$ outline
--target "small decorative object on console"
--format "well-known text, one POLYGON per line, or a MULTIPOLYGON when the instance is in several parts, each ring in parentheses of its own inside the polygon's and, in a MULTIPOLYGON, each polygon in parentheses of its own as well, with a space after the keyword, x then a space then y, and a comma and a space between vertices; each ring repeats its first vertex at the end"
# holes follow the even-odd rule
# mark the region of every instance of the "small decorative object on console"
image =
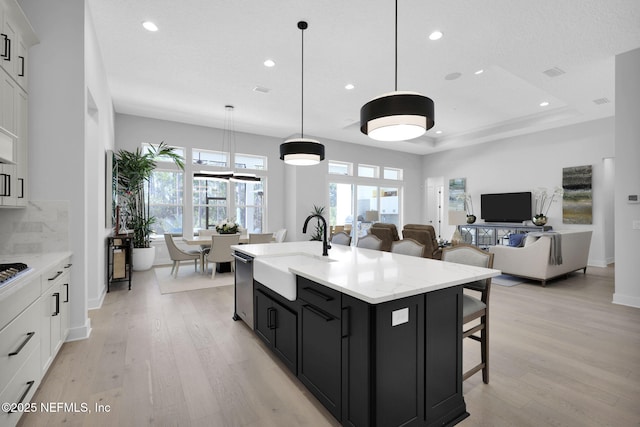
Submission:
POLYGON ((216 231, 221 234, 234 234, 238 232, 238 230, 239 224, 235 223, 235 221, 228 219, 224 221, 222 221, 216 225, 216 231))
POLYGON ((547 220, 547 214, 550 207, 557 197, 562 196, 564 190, 560 187, 556 187, 551 195, 545 187, 540 187, 533 191, 535 199, 534 210, 534 215, 532 219, 533 223, 538 226, 542 226, 546 224, 547 220))

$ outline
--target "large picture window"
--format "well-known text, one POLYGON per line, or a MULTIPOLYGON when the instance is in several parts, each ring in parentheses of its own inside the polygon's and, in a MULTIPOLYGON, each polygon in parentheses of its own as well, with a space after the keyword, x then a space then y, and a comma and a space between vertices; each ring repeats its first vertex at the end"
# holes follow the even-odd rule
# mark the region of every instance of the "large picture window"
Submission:
POLYGON ((183 173, 180 171, 156 170, 152 172, 149 182, 149 215, 157 220, 151 227, 155 235, 161 235, 165 233, 182 233, 183 201, 184 196, 183 187, 183 173))
POLYGON ((214 228, 216 224, 228 218, 228 201, 229 181, 197 179, 193 179, 193 206, 194 212, 193 216, 194 228, 194 233, 201 229, 214 228))
POLYGON ((262 233, 264 221, 264 187, 263 182, 234 182, 236 220, 242 227, 247 229, 248 233, 262 233))

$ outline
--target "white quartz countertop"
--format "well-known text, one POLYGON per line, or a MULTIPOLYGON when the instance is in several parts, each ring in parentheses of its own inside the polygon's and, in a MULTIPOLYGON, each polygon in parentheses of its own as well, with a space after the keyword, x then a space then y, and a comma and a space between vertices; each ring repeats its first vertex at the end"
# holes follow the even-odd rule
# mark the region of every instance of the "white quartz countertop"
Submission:
POLYGON ((24 263, 29 267, 29 271, 21 275, 7 284, 0 286, 0 299, 4 299, 29 283, 34 278, 53 267, 65 259, 71 256, 73 252, 67 251, 55 252, 39 254, 0 255, 0 263, 24 263))
MULTIPOLYGON (((499 270, 476 267, 422 258, 335 244, 329 251, 329 258, 335 262, 318 263, 312 262, 289 266, 290 272, 369 303, 376 304, 450 287, 496 276, 500 274, 499 270)), ((322 255, 322 242, 312 241, 304 242, 290 242, 231 246, 235 250, 268 262, 266 258, 303 253, 322 255)))

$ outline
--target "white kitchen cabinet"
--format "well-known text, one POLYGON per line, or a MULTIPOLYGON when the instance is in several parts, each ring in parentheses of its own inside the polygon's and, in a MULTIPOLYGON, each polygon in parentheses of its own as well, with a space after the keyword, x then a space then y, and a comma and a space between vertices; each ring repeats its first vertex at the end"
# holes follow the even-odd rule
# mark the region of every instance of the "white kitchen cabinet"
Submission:
POLYGON ((26 91, 28 82, 27 64, 29 47, 37 43, 37 38, 29 22, 15 0, 0 0, 0 68, 2 68, 26 91))
MULTIPOLYGON (((11 289, 12 284, 6 286, 0 294, 0 402, 16 403, 28 403, 31 399, 41 381, 42 375, 40 363, 40 348, 42 335, 40 317, 40 307, 41 289, 40 276, 33 273, 22 279, 22 283, 14 285, 18 289, 11 289)), ((12 412, 0 411, 0 426, 14 426, 18 421, 21 415, 20 411, 12 412)))
POLYGON ((9 75, 5 70, 0 70, 0 126, 3 140, 10 144, 9 148, 4 149, 5 157, 9 157, 14 163, 8 163, 0 164, 0 206, 16 206, 17 200, 16 193, 17 171, 17 166, 15 162, 17 158, 16 111, 16 102, 18 89, 18 85, 9 75))
POLYGON ((0 160, 0 207, 22 207, 26 206, 28 199, 27 166, 27 154, 28 140, 27 136, 28 114, 27 104, 28 100, 27 74, 28 48, 38 41, 32 28, 19 6, 15 0, 0 0, 0 158, 7 161, 0 160))
POLYGON ((69 329, 69 303, 70 267, 69 260, 65 259, 43 274, 42 279, 42 285, 43 291, 40 300, 41 326, 42 333, 41 346, 40 350, 41 354, 41 369, 43 376, 49 367, 67 336, 69 329))

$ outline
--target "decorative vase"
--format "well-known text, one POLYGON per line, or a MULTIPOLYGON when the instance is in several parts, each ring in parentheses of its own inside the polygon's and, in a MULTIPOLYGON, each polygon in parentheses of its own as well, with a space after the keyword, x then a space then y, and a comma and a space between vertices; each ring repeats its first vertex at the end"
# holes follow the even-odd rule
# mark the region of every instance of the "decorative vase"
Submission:
POLYGON ((543 215, 537 215, 532 218, 532 222, 537 226, 544 226, 547 222, 547 217, 543 215))
POLYGON ((471 214, 472 215, 467 215, 467 222, 468 224, 472 224, 475 223, 476 219, 477 219, 475 215, 471 214))
POLYGON ((142 271, 149 270, 153 265, 155 257, 155 248, 156 247, 152 246, 148 248, 133 248, 133 263, 132 267, 134 271, 142 271))

